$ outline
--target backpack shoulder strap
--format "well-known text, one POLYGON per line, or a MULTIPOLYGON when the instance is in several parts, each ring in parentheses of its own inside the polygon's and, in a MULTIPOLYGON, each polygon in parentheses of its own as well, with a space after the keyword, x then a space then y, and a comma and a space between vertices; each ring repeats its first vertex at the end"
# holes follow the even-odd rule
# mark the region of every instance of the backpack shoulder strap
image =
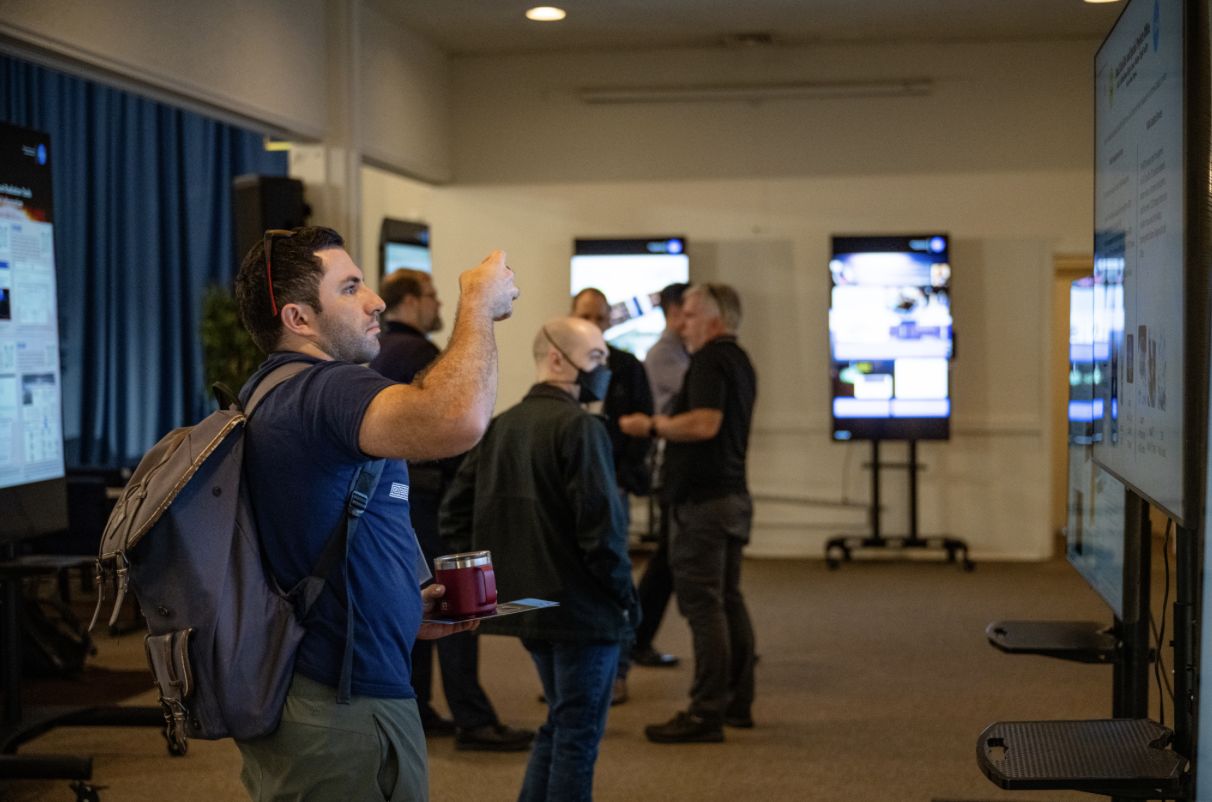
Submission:
POLYGON ((312 363, 300 362, 292 362, 281 366, 272 371, 260 381, 244 408, 244 414, 246 418, 251 416, 255 408, 269 392, 285 381, 310 367, 312 363))
MULTIPOLYGON (((303 621, 322 591, 329 575, 339 559, 348 563, 349 547, 356 533, 362 516, 376 489, 385 466, 385 460, 380 459, 363 463, 355 474, 347 496, 343 515, 338 521, 310 575, 302 580, 297 587, 299 594, 295 601, 298 618, 303 621)), ((355 613, 352 593, 347 589, 347 617, 346 640, 337 698, 339 704, 348 704, 352 694, 352 672, 355 640, 354 635, 355 613)))

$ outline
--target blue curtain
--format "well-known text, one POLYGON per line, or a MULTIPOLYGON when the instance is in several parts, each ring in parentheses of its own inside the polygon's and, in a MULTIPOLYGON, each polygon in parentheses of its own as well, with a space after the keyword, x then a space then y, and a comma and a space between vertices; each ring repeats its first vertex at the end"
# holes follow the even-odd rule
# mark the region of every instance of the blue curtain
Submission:
POLYGON ((266 152, 259 134, 59 72, 0 56, 0 120, 51 134, 65 438, 69 465, 130 465, 169 430, 198 421, 209 409, 208 394, 203 386, 200 323, 202 295, 210 282, 230 285, 236 268, 232 239, 232 179, 240 174, 287 175, 287 155, 266 152))

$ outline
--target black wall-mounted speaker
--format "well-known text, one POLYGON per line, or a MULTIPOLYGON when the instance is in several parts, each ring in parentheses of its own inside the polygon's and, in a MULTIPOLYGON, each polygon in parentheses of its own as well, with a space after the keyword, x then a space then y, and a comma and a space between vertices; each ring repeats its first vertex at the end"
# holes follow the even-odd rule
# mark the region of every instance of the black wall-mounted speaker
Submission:
POLYGON ((233 178, 233 214, 234 258, 237 269, 250 249, 261 240, 267 229, 291 229, 306 225, 311 210, 304 201, 302 180, 277 176, 244 175, 233 178))

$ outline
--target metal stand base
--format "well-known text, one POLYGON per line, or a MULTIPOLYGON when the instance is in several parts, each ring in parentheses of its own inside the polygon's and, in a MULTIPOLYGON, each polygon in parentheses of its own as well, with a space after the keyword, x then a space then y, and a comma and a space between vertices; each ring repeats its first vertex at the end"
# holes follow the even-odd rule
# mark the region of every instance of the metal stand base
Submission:
POLYGON ((21 745, 61 726, 108 726, 165 728, 164 715, 160 707, 139 706, 50 707, 23 709, 21 694, 22 646, 20 625, 21 581, 24 576, 55 572, 68 567, 92 563, 92 557, 55 557, 35 556, 14 558, 10 551, 0 555, 0 643, 0 673, 3 681, 4 711, 0 726, 0 780, 17 779, 55 779, 70 780, 78 802, 97 802, 102 786, 92 785, 92 758, 68 755, 20 755, 15 753, 21 745))
POLYGON ((917 458, 917 441, 909 440, 909 462, 902 465, 881 464, 879 457, 879 440, 872 440, 872 498, 870 510, 872 533, 869 537, 839 535, 826 542, 825 553, 827 566, 831 569, 837 569, 842 562, 851 562, 853 551, 860 549, 906 550, 914 549, 946 551, 946 562, 953 563, 959 561, 965 571, 972 571, 976 566, 968 557, 968 546, 965 541, 945 535, 920 537, 918 533, 917 476, 919 469, 917 458), (880 472, 882 467, 906 467, 909 475, 910 534, 906 536, 882 536, 880 524, 880 472))
POLYGON ((986 729, 977 741, 977 757, 980 768, 992 782, 1007 790, 1076 790, 1122 798, 1151 799, 1176 799, 1182 797, 1182 776, 1188 760, 1167 747, 1174 736, 1172 731, 1148 719, 1109 719, 1081 721, 1000 722, 986 729))
POLYGON ((826 561, 829 569, 837 569, 841 562, 852 562, 852 551, 863 549, 881 549, 892 551, 915 549, 946 551, 946 562, 951 563, 960 562, 965 571, 973 571, 976 565, 968 558, 968 546, 964 541, 947 536, 931 536, 924 538, 908 536, 872 537, 850 537, 840 536, 828 540, 826 547, 826 561), (834 556, 834 552, 840 552, 840 557, 834 556))

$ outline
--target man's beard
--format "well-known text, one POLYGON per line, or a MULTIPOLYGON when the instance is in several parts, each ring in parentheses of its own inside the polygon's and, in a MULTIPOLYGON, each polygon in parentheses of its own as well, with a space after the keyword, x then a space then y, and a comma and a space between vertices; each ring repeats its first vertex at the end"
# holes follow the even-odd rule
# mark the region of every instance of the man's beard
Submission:
POLYGON ((435 333, 441 331, 443 327, 443 321, 439 313, 432 319, 426 327, 425 333, 435 333))
POLYGON ((354 329, 337 324, 321 313, 317 318, 317 326, 322 339, 320 345, 323 351, 334 359, 355 363, 365 363, 371 361, 380 352, 380 344, 378 338, 369 334, 364 330, 360 332, 354 329))

